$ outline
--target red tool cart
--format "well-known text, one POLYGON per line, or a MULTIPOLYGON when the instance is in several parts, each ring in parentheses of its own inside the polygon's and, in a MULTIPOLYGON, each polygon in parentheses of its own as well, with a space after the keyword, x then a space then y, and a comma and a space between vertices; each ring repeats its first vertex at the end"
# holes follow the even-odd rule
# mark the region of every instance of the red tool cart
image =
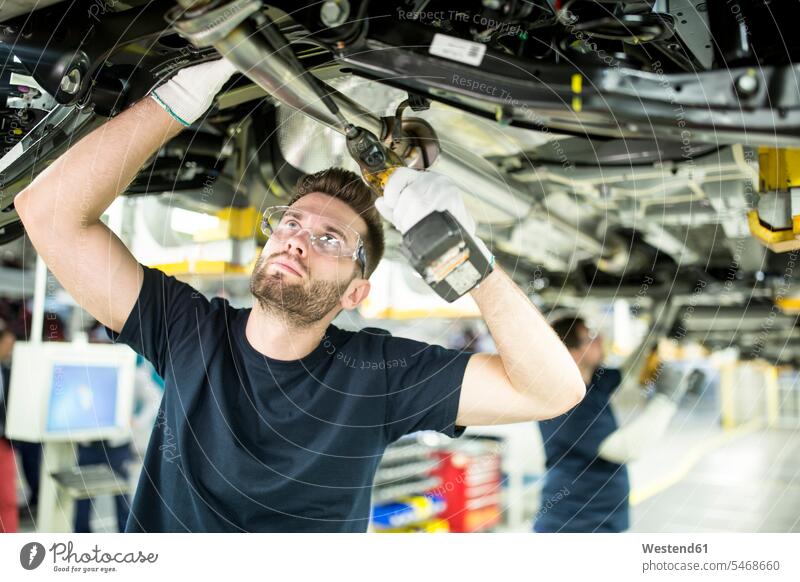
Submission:
POLYGON ((432 492, 446 500, 446 509, 441 517, 449 522, 450 532, 475 532, 489 530, 500 522, 502 510, 501 505, 502 475, 501 470, 501 455, 495 443, 485 444, 474 441, 467 446, 455 450, 444 450, 436 452, 439 462, 433 473, 440 477, 441 483, 432 492))

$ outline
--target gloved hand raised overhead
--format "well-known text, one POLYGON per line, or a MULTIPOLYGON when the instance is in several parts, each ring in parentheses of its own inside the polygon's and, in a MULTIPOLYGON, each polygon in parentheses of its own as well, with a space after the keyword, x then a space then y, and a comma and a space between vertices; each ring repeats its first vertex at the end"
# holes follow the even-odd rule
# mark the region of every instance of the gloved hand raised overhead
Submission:
POLYGON ((466 233, 473 237, 477 245, 488 260, 493 256, 483 241, 475 236, 476 224, 464 203, 460 187, 450 177, 431 171, 421 171, 408 168, 397 168, 388 179, 383 195, 375 201, 375 206, 382 216, 404 234, 421 220, 436 210, 450 212, 460 224, 466 233))
POLYGON ((237 69, 225 57, 214 61, 201 63, 182 69, 164 84, 151 91, 151 97, 174 118, 185 126, 190 126, 200 118, 210 107, 216 95, 237 69))

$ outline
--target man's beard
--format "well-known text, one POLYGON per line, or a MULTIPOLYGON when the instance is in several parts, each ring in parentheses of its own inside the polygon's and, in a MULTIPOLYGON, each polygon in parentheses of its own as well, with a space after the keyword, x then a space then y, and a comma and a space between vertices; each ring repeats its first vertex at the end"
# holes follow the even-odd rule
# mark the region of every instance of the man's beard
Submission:
POLYGON ((286 319, 292 327, 307 327, 318 322, 340 303, 341 298, 350 281, 342 281, 338 282, 312 279, 308 270, 306 270, 310 282, 290 283, 280 272, 271 275, 266 272, 267 261, 284 253, 278 253, 269 257, 261 256, 256 263, 250 282, 250 291, 265 311, 277 314, 286 319))

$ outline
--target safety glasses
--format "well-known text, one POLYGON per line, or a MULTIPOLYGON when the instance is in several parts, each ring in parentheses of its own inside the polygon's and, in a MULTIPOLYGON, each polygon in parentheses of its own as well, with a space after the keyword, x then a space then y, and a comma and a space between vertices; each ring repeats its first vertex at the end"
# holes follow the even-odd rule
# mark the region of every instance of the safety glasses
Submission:
POLYGON ((366 269, 366 256, 363 241, 358 232, 350 226, 334 219, 289 206, 274 206, 266 209, 262 221, 262 232, 267 236, 282 242, 303 232, 308 234, 311 247, 321 255, 333 258, 349 258, 359 263, 363 277, 366 269))

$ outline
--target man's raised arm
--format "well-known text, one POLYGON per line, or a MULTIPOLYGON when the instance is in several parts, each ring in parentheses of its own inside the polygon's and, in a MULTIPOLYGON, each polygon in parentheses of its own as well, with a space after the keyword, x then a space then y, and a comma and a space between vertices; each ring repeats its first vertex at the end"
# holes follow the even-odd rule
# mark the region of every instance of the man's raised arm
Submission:
MULTIPOLYGON (((476 302, 498 348, 498 354, 480 353, 471 356, 464 373, 456 422, 458 426, 503 424, 548 419, 561 415, 579 403, 585 395, 586 386, 575 362, 567 349, 539 311, 512 280, 498 267, 470 292, 476 302)), ((403 233, 433 210, 448 210, 471 237, 475 236, 475 224, 462 199, 460 188, 449 178, 441 174, 399 168, 389 178, 383 197, 376 200, 376 208, 403 233)), ((489 260, 491 254, 483 242, 476 237, 475 241, 489 260)))
POLYGON ((54 275, 79 304, 100 322, 119 333, 138 296, 142 278, 141 266, 117 236, 101 222, 100 218, 116 197, 125 190, 143 165, 163 144, 200 116, 209 107, 214 96, 235 70, 225 59, 184 69, 149 97, 142 100, 95 130, 69 149, 14 198, 15 207, 34 246, 54 275))

